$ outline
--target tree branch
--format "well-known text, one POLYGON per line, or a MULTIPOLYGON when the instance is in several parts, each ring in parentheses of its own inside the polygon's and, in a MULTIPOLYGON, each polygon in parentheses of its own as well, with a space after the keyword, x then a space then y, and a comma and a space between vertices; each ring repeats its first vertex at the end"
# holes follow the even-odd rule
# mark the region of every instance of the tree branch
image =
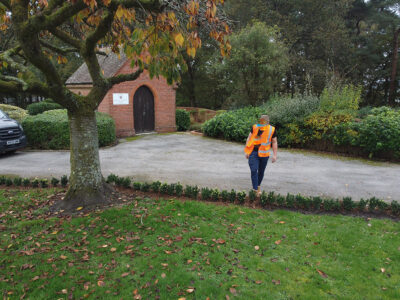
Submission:
POLYGON ((49 31, 55 36, 66 43, 78 49, 80 49, 81 48, 83 44, 82 41, 72 36, 66 32, 62 30, 55 28, 49 29, 49 31))
POLYGON ((65 56, 69 53, 74 52, 79 52, 79 50, 75 48, 63 48, 57 47, 46 42, 47 41, 41 40, 40 41, 40 42, 44 47, 49 49, 50 50, 54 52, 65 56))
POLYGON ((28 82, 21 83, 19 79, 18 81, 12 80, 10 81, 5 78, 0 77, 0 93, 13 94, 19 93, 26 92, 47 97, 49 96, 48 90, 46 86, 39 82, 28 82))
POLYGON ((4 5, 6 8, 10 10, 11 9, 11 5, 9 0, 0 0, 0 3, 4 5))
POLYGON ((147 9, 152 11, 156 11, 156 12, 161 10, 163 6, 163 4, 161 0, 113 0, 112 3, 115 3, 117 6, 120 5, 124 6, 126 8, 142 8, 147 9))
POLYGON ((115 76, 109 78, 108 80, 111 85, 119 84, 120 83, 127 81, 133 81, 135 80, 142 74, 143 70, 139 69, 133 73, 127 74, 122 74, 115 76))

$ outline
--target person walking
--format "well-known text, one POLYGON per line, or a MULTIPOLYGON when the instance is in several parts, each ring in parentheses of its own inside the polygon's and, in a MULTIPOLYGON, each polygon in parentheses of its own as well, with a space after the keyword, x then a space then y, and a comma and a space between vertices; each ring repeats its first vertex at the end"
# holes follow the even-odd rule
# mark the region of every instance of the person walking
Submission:
POLYGON ((272 145, 273 156, 272 157, 272 163, 275 163, 277 159, 277 155, 278 145, 275 127, 269 124, 269 115, 262 115, 259 120, 259 123, 252 126, 251 131, 247 139, 245 149, 244 148, 245 155, 248 161, 251 172, 251 178, 253 190, 260 196, 260 186, 264 177, 264 173, 270 156, 270 150, 272 145))

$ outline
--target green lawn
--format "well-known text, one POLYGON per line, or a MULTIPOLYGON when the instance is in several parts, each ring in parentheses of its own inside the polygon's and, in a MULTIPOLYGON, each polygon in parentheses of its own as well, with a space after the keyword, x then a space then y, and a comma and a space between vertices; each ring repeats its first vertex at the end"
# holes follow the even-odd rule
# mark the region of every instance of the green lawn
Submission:
POLYGON ((22 296, 29 299, 77 299, 81 298, 118 299, 207 299, 226 299, 226 295, 233 299, 400 299, 400 223, 389 220, 366 219, 340 216, 305 215, 281 210, 273 212, 231 205, 222 206, 192 201, 137 199, 122 206, 71 218, 46 217, 47 207, 42 205, 55 190, 10 191, 0 190, 0 288, 3 298, 18 299, 22 296))

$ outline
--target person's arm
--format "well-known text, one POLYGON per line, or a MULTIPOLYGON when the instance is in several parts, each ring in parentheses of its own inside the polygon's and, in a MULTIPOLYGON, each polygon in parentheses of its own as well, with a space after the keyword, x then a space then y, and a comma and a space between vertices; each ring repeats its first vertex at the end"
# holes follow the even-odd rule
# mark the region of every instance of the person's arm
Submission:
MULTIPOLYGON (((248 137, 246 141, 246 146, 249 141, 252 135, 252 133, 250 132, 248 137)), ((245 156, 248 160, 249 157, 249 154, 246 153, 245 156)))
POLYGON ((276 162, 277 158, 278 145, 277 138, 278 137, 276 137, 272 139, 272 146, 273 154, 272 163, 276 162))

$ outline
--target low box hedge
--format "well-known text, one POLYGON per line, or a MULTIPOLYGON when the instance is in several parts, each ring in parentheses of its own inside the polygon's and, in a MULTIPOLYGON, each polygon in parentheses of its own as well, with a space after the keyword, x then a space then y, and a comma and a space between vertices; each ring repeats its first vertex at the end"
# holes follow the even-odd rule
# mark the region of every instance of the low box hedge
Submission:
MULTIPOLYGON (((51 149, 55 150, 60 149, 69 149, 70 141, 68 118, 66 110, 51 110, 34 116, 28 116, 22 123, 23 128, 28 140, 29 146, 33 148, 42 149, 51 149)), ((115 122, 109 115, 102 113, 96 112, 97 123, 99 139, 99 146, 106 146, 114 143, 116 139, 115 122)))
POLYGON ((1 110, 9 115, 9 117, 19 122, 20 123, 28 116, 28 112, 25 110, 19 107, 11 105, 4 104, 0 104, 0 108, 1 110))
POLYGON ((58 109, 62 109, 64 108, 60 105, 56 103, 55 103, 50 99, 49 99, 44 100, 44 101, 31 104, 27 106, 27 110, 29 113, 29 115, 37 115, 42 113, 46 111, 58 109))
POLYGON ((189 112, 186 111, 181 109, 177 109, 176 112, 176 126, 178 131, 187 131, 190 127, 190 116, 189 112))

